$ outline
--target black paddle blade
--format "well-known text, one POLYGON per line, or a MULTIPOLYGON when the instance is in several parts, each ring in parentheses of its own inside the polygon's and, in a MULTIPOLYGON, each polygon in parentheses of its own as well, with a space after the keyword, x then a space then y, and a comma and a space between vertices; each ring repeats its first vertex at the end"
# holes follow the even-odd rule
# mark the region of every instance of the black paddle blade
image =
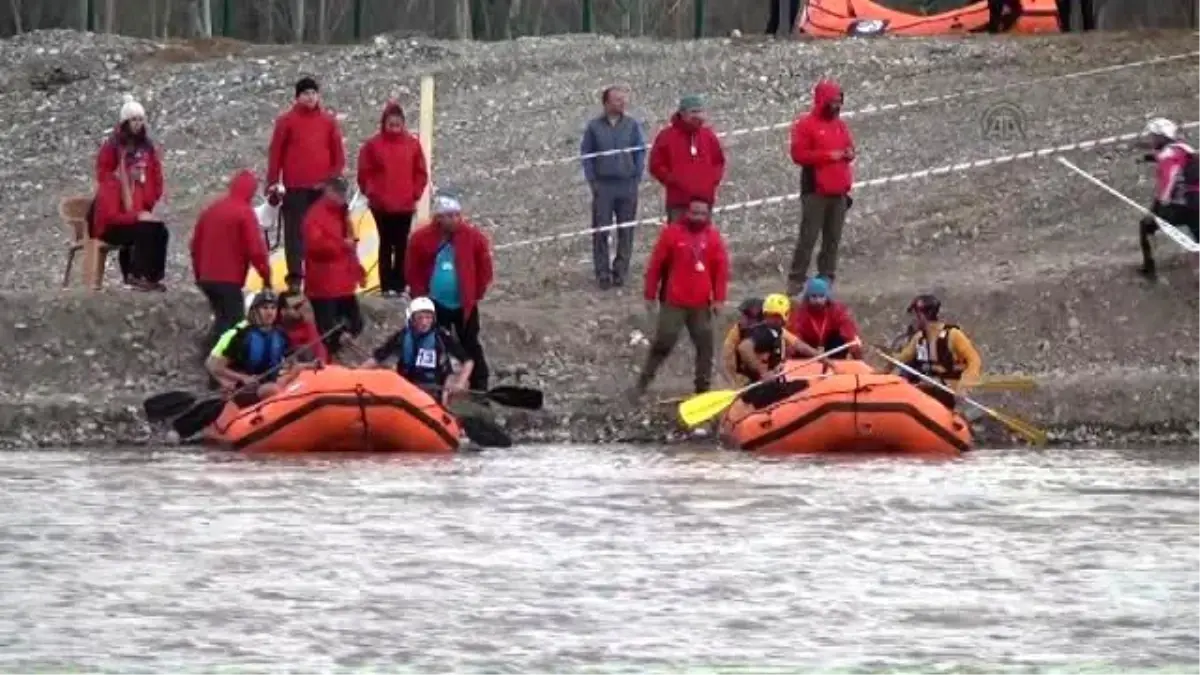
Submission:
POLYGON ((159 422, 182 414, 192 407, 196 402, 196 397, 192 393, 181 391, 169 391, 151 397, 145 400, 143 406, 147 418, 152 422, 159 422))
POLYGON ((460 417, 459 421, 462 428, 469 440, 482 447, 489 448, 508 448, 512 446, 512 439, 503 429, 488 420, 477 417, 460 417))
POLYGON ((226 405, 226 401, 220 398, 211 398, 200 402, 173 421, 172 427, 181 439, 187 439, 199 433, 212 424, 218 419, 226 405))
POLYGON ((540 410, 543 406, 543 392, 536 389, 513 386, 498 386, 487 391, 487 398, 503 406, 531 410, 540 410))

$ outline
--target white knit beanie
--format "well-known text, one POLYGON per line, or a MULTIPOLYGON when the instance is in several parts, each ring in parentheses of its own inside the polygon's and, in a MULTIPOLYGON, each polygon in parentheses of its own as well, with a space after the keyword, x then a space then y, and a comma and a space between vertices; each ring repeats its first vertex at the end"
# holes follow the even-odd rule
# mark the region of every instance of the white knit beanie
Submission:
POLYGON ((119 122, 123 123, 135 118, 145 118, 145 111, 142 105, 135 100, 133 96, 129 94, 124 94, 124 102, 119 113, 119 122))
POLYGON ((443 215, 456 214, 461 212, 461 204, 454 198, 447 196, 439 196, 434 199, 433 208, 434 215, 443 215))

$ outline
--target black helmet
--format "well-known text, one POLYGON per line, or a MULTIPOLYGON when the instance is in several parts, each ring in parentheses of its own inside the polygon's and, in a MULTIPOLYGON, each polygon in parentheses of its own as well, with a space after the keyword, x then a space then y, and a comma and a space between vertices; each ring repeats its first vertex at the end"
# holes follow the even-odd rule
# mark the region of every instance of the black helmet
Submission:
POLYGON ((255 309, 266 305, 277 306, 279 301, 277 296, 272 290, 264 289, 256 294, 250 305, 250 309, 255 309))
POLYGON ((749 297, 742 301, 738 308, 739 313, 743 316, 751 318, 758 318, 762 316, 763 300, 761 297, 749 297))
POLYGON ((931 294, 922 294, 915 297, 907 308, 907 313, 914 313, 918 312, 929 320, 937 320, 940 310, 940 302, 938 298, 931 294))

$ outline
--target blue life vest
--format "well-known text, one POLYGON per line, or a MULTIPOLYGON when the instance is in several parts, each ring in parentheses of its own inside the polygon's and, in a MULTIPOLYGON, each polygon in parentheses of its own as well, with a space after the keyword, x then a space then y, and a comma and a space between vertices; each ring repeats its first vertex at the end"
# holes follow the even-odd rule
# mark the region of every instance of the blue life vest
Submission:
POLYGON ((238 356, 238 362, 234 364, 236 370, 252 376, 261 375, 275 368, 283 362, 288 345, 286 335, 280 330, 274 328, 263 329, 250 326, 246 328, 241 340, 241 352, 238 356))
POLYGON ((397 364, 397 369, 401 375, 411 382, 418 385, 442 385, 449 372, 449 365, 438 327, 434 327, 423 335, 415 336, 409 326, 403 330, 401 355, 397 364))

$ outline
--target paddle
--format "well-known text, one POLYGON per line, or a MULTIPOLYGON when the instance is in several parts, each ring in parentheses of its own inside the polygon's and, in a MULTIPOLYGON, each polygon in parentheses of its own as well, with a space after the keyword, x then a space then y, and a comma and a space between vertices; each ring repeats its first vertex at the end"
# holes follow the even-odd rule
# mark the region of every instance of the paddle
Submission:
POLYGON ((152 396, 144 401, 143 406, 146 417, 152 422, 160 422, 177 416, 185 412, 196 403, 197 398, 194 394, 184 391, 168 391, 152 396))
POLYGON ((1035 446, 1044 446, 1048 440, 1045 432, 1020 419, 999 412, 982 404, 963 394, 956 392, 951 388, 892 357, 884 351, 877 349, 875 351, 883 358, 894 366, 899 368, 928 384, 954 396, 969 404, 1002 424, 1016 434, 1024 438, 1035 446))
POLYGON ((544 395, 542 391, 537 389, 515 386, 501 385, 485 391, 471 390, 468 393, 483 397, 505 407, 536 411, 542 409, 544 401, 544 395))
POLYGON ((459 416, 460 426, 469 440, 479 446, 485 448, 508 448, 513 445, 513 441, 506 431, 494 423, 482 417, 468 416, 459 416))
MULTIPOLYGON (((693 396, 683 401, 679 406, 678 413, 681 420, 687 427, 693 428, 718 416, 731 406, 741 395, 776 379, 774 375, 768 377, 737 390, 716 390, 693 396)), ((780 374, 792 369, 818 362, 861 343, 857 338, 850 342, 799 363, 784 367, 780 374)))
POLYGON ((317 344, 345 328, 340 322, 326 333, 293 351, 293 355, 285 359, 267 371, 244 382, 242 386, 230 394, 206 399, 197 403, 183 413, 172 422, 172 427, 181 439, 187 439, 211 425, 217 420, 228 403, 244 393, 252 391, 265 379, 286 365, 293 362, 297 355, 304 353, 317 344))

